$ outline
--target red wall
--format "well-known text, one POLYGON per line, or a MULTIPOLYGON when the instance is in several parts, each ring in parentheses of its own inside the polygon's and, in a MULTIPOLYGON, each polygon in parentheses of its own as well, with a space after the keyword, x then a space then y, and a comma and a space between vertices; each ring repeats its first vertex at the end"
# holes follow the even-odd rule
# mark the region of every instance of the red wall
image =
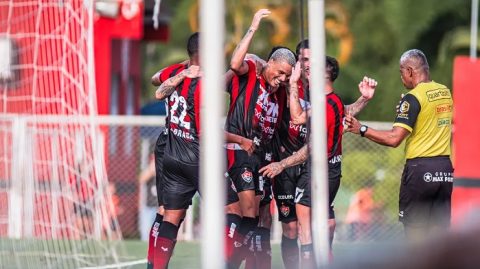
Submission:
POLYGON ((454 114, 454 133, 453 137, 454 147, 454 164, 455 172, 454 189, 452 197, 452 221, 454 225, 460 225, 464 223, 467 218, 466 216, 474 209, 480 208, 480 129, 479 120, 475 117, 478 115, 480 99, 480 60, 473 61, 468 57, 465 56, 455 57, 453 80, 454 114))

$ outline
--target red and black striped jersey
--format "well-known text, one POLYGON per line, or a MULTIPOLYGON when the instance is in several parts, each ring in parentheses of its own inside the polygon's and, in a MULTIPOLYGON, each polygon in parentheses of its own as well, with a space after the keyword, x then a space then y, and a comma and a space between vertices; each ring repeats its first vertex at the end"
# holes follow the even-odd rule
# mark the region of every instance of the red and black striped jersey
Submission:
POLYGON ((282 115, 286 101, 286 90, 282 87, 274 92, 270 91, 269 87, 262 75, 257 76, 254 61, 247 61, 250 70, 244 75, 240 76, 235 75, 232 79, 228 87, 228 91, 230 94, 230 106, 226 121, 226 131, 247 138, 252 139, 257 146, 268 144, 273 137, 275 131, 279 126, 280 115, 282 115))
MULTIPOLYGON (((159 79, 160 83, 161 83, 165 82, 168 78, 172 77, 184 70, 188 68, 188 65, 179 63, 168 66, 160 71, 159 79)), ((165 127, 169 126, 168 125, 169 118, 168 115, 169 108, 168 104, 168 100, 165 100, 165 104, 167 115, 165 119, 165 127)), ((169 131, 167 130, 169 129, 165 128, 165 131, 169 131)))
MULTIPOLYGON (((199 147, 200 125, 200 108, 201 82, 199 78, 185 78, 175 89, 173 93, 168 98, 168 105, 166 127, 168 131, 168 138, 165 153, 177 160, 190 164, 192 163, 197 164, 199 160, 199 147)), ((159 79, 163 82, 170 77, 172 77, 188 67, 187 65, 173 65, 162 72, 159 79)))
MULTIPOLYGON (((308 132, 306 124, 302 125, 297 125, 293 123, 292 124, 290 110, 288 109, 284 109, 279 129, 275 136, 273 146, 273 150, 275 154, 275 159, 280 160, 289 156, 304 146, 307 141, 307 134, 308 132)), ((304 111, 310 109, 310 104, 307 97, 307 91, 304 90, 303 84, 300 80, 298 83, 298 91, 300 103, 304 111)))
POLYGON ((345 114, 344 109, 344 105, 340 97, 336 93, 332 92, 326 95, 327 123, 327 139, 328 155, 329 163, 335 163, 341 161, 342 149, 343 122, 345 114))

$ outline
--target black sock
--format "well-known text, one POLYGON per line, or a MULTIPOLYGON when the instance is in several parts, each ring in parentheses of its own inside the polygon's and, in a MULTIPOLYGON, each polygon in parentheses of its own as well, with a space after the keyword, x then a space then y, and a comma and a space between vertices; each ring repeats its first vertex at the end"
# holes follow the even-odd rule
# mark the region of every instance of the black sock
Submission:
POLYGON ((286 269, 295 269, 299 268, 299 255, 298 238, 291 239, 283 235, 282 237, 281 244, 281 250, 283 262, 286 269))
POLYGON ((175 241, 176 238, 178 233, 179 227, 169 222, 165 221, 161 224, 159 231, 159 237, 161 237, 166 238, 170 240, 175 241))
POLYGON ((246 217, 242 217, 240 224, 239 230, 238 230, 241 235, 244 236, 244 242, 245 246, 253 235, 255 229, 258 224, 258 220, 256 218, 246 217))

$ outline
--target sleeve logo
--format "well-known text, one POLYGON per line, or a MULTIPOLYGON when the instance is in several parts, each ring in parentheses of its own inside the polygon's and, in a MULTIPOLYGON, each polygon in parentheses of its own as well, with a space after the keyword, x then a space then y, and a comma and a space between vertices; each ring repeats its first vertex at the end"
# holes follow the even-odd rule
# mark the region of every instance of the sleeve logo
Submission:
POLYGON ((403 101, 400 107, 400 112, 403 113, 407 113, 409 111, 410 105, 407 101, 403 101))

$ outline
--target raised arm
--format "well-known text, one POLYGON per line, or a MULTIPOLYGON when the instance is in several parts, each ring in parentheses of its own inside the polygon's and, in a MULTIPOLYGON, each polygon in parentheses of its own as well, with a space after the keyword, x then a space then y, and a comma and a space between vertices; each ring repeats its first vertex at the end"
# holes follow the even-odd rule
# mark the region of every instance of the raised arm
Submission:
POLYGON ((306 161, 308 157, 309 150, 308 149, 308 144, 305 144, 300 150, 296 152, 292 155, 284 159, 279 162, 275 162, 261 168, 259 171, 262 175, 271 178, 273 178, 279 174, 285 169, 302 163, 306 161))
POLYGON ((171 95, 177 86, 186 78, 196 78, 201 76, 201 74, 200 67, 196 65, 191 65, 189 68, 184 70, 172 77, 164 81, 156 91, 155 93, 156 99, 162 100, 171 95))
POLYGON ((298 81, 301 75, 301 65, 298 61, 295 66, 292 70, 292 73, 290 78, 289 95, 289 106, 291 117, 291 122, 298 125, 307 123, 308 116, 307 111, 303 109, 300 103, 298 89, 298 81))
POLYGON ((358 86, 360 91, 361 95, 354 104, 346 105, 345 108, 346 114, 348 114, 352 116, 356 116, 368 103, 369 100, 373 98, 377 84, 378 84, 377 81, 371 78, 365 76, 358 86))
POLYGON ((250 27, 245 35, 236 47, 233 53, 231 58, 230 67, 236 74, 241 75, 247 73, 249 69, 248 64, 244 60, 251 42, 254 34, 258 27, 262 18, 267 17, 271 12, 267 9, 261 9, 255 13, 253 20, 250 27))

